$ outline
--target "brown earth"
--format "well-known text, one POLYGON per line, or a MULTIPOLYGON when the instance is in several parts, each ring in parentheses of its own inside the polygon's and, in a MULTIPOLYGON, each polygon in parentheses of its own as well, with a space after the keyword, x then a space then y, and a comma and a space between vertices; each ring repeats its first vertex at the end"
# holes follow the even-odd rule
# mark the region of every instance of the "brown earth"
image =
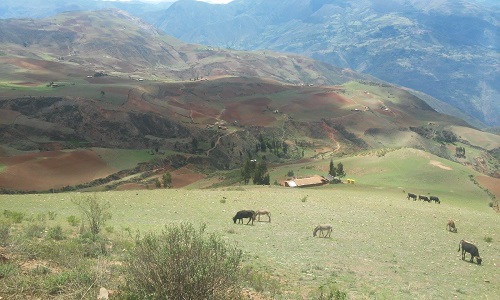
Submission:
POLYGON ((203 174, 197 173, 191 170, 187 167, 183 167, 172 172, 172 184, 174 188, 180 188, 191 184, 195 182, 204 178, 205 177, 203 174))
POLYGON ((0 188, 26 191, 37 190, 48 190, 52 188, 60 188, 79 184, 107 176, 117 171, 109 166, 93 151, 89 150, 71 151, 70 152, 60 151, 53 151, 27 154, 10 157, 6 157, 0 158, 0 164, 6 165, 6 169, 0 174, 0 188))
POLYGON ((480 175, 476 177, 476 178, 479 184, 490 191, 497 199, 500 199, 500 180, 499 178, 495 178, 488 176, 484 175, 480 175))

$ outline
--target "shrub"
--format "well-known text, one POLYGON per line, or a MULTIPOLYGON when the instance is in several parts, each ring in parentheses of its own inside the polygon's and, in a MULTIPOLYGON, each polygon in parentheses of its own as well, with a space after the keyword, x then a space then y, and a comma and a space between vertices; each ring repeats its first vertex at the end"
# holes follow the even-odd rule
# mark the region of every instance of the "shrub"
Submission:
POLYGON ((47 217, 46 214, 42 213, 38 213, 36 216, 36 220, 40 222, 45 222, 47 217))
POLYGON ((11 222, 8 220, 1 218, 0 221, 0 246, 2 245, 6 245, 10 236, 10 232, 11 222))
POLYGON ((27 238, 40 238, 43 236, 45 229, 45 225, 41 223, 37 222, 35 222, 27 225, 24 230, 25 234, 27 238))
POLYGON ((63 294, 68 291, 78 291, 72 295, 74 299, 75 298, 82 299, 84 295, 86 290, 94 283, 95 276, 89 267, 81 267, 70 270, 58 273, 51 273, 45 276, 43 282, 43 288, 45 292, 51 295, 63 294))
POLYGON ((347 294, 344 292, 338 289, 335 285, 331 284, 324 286, 320 286, 317 291, 313 292, 310 296, 311 299, 320 300, 343 300, 347 299, 347 294))
POLYGON ((490 243, 493 241, 493 238, 488 236, 489 237, 485 237, 484 240, 485 242, 490 243))
POLYGON ((18 269, 17 268, 14 264, 8 263, 4 263, 0 264, 0 279, 7 277, 16 275, 18 273, 18 269))
POLYGON ((108 226, 106 227, 105 228, 106 232, 109 233, 113 233, 115 231, 113 226, 108 226))
POLYGON ((68 217, 67 216, 67 220, 70 225, 75 227, 79 225, 80 223, 80 221, 76 216, 72 215, 68 217))
POLYGON ((23 220, 25 216, 25 214, 20 212, 15 212, 7 210, 3 210, 5 211, 3 213, 5 217, 11 220, 15 223, 21 223, 23 220))
POLYGON ((53 227, 48 230, 47 237, 51 239, 57 240, 61 240, 65 239, 65 237, 61 226, 60 225, 56 225, 58 226, 53 227))
POLYGON ((254 289, 256 291, 261 294, 268 293, 273 299, 277 297, 276 296, 281 294, 281 288, 279 280, 274 279, 268 274, 261 271, 256 270, 253 266, 245 266, 242 270, 243 282, 254 289))
POLYGON ((306 202, 308 197, 308 195, 305 196, 301 198, 301 202, 306 202))
POLYGON ((109 212, 110 206, 109 202, 98 198, 95 194, 90 195, 85 195, 80 198, 76 197, 72 198, 71 200, 81 211, 85 217, 88 223, 92 234, 98 234, 101 230, 107 220, 111 219, 111 213, 109 212))
POLYGON ((131 251, 126 263, 126 274, 128 291, 130 299, 241 299, 241 291, 238 285, 239 277, 239 265, 242 259, 242 252, 233 247, 227 246, 223 240, 214 234, 205 235, 205 224, 197 230, 190 224, 184 223, 178 226, 166 226, 159 236, 152 233, 146 234, 143 238, 137 237, 136 245, 131 251))
POLYGON ((51 211, 49 211, 48 214, 49 220, 55 220, 56 216, 57 216, 57 212, 51 211))

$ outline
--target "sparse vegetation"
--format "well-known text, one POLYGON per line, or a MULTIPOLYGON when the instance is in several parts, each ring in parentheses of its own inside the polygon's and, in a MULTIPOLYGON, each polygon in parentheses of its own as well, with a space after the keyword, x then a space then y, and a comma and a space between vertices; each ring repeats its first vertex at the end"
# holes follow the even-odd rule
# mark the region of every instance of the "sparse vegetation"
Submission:
POLYGON ((83 194, 80 196, 74 196, 70 201, 77 206, 84 216, 86 221, 89 226, 90 233, 95 235, 99 234, 102 228, 104 227, 107 220, 111 219, 110 204, 106 200, 100 199, 95 194, 87 195, 83 194))
POLYGON ((127 283, 129 297, 141 299, 224 299, 241 299, 241 289, 239 285, 239 268, 242 258, 242 252, 233 247, 229 246, 219 237, 213 234, 209 235, 205 234, 205 225, 196 230, 191 224, 184 224, 177 226, 167 226, 159 235, 150 233, 138 239, 135 246, 128 257, 126 270, 128 274, 127 283))

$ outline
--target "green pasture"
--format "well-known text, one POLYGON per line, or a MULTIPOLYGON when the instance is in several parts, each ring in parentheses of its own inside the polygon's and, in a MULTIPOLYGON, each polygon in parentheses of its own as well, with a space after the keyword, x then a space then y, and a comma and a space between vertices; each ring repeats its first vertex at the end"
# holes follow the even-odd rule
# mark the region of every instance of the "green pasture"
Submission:
POLYGON ((149 161, 155 158, 156 156, 150 154, 149 149, 141 149, 137 150, 121 149, 99 148, 92 148, 106 164, 118 170, 129 169, 134 168, 138 163, 145 162, 149 161))
MULTIPOLYGON (((267 272, 282 283, 284 293, 276 299, 307 299, 308 292, 328 283, 334 283, 352 299, 494 299, 500 292, 498 269, 500 262, 500 225, 497 214, 491 209, 476 209, 459 204, 455 205, 445 202, 440 205, 405 200, 400 189, 350 185, 346 184, 305 189, 296 188, 248 186, 236 188, 201 190, 167 189, 96 193, 99 197, 110 201, 113 216, 108 225, 113 227, 116 233, 127 235, 129 231, 136 232, 158 231, 166 224, 178 224, 182 222, 205 223, 208 231, 219 233, 229 244, 235 244, 244 251, 247 263, 267 272), (237 210, 267 208, 272 212, 272 223, 264 217, 253 225, 233 224, 232 218, 237 210), (460 239, 474 240, 484 261, 482 266, 461 260, 457 250, 460 239), (331 238, 312 237, 313 228, 320 223, 330 223, 334 226, 331 238), (448 218, 454 219, 459 233, 450 233, 444 229, 448 218), (492 242, 484 241, 488 236, 492 242)), ((70 200, 81 195, 75 193, 33 195, 0 195, 0 208, 34 215, 55 210, 58 214, 56 220, 69 230, 66 218, 71 215, 79 216, 79 212, 70 200)))
MULTIPOLYGON (((331 158, 336 166, 341 161, 347 176, 342 180, 354 179, 356 186, 380 189, 398 189, 401 194, 400 198, 404 198, 408 192, 425 195, 437 195, 443 202, 447 202, 453 205, 461 205, 487 211, 490 200, 485 192, 470 180, 470 175, 476 176, 478 173, 462 165, 416 149, 402 148, 391 151, 371 151, 364 154, 351 157, 331 158)), ((315 175, 327 176, 330 159, 325 159, 306 163, 282 166, 271 170, 271 182, 284 180, 289 170, 294 171, 294 175, 300 177, 315 175)))

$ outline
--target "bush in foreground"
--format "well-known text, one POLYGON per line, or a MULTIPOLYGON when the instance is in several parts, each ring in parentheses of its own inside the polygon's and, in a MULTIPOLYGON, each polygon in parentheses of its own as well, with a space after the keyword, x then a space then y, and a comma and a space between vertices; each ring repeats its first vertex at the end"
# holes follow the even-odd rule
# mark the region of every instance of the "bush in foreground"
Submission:
POLYGON ((137 238, 136 244, 129 256, 126 263, 128 299, 229 299, 241 299, 241 288, 238 284, 240 264, 242 259, 242 252, 234 247, 228 246, 221 238, 214 234, 205 234, 205 224, 196 229, 190 224, 184 223, 178 226, 173 225, 167 226, 159 235, 152 233, 147 234, 142 238, 137 238))

